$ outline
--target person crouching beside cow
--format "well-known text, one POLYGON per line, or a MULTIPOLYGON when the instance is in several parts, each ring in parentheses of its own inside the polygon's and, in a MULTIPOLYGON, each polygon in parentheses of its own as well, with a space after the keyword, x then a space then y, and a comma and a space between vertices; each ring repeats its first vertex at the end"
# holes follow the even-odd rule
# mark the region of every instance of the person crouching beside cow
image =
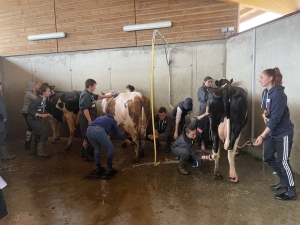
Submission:
MULTIPOLYGON (((79 107, 81 111, 80 120, 80 128, 83 139, 85 137, 88 126, 97 118, 97 109, 95 101, 99 99, 103 99, 112 97, 114 93, 110 93, 105 95, 100 95, 94 94, 97 84, 95 80, 91 79, 87 79, 85 82, 85 87, 86 87, 82 92, 79 99, 79 107)), ((82 150, 82 157, 87 161, 94 161, 93 156, 92 158, 93 152, 93 150, 90 144, 88 147, 83 149, 82 150)))
POLYGON ((167 142, 165 151, 166 153, 170 152, 171 148, 171 143, 173 140, 173 126, 172 119, 166 114, 167 112, 165 107, 160 107, 158 111, 158 114, 154 116, 155 135, 153 135, 152 120, 148 123, 147 132, 147 136, 149 140, 153 142, 155 136, 156 138, 156 146, 157 148, 161 146, 160 140, 161 141, 165 141, 167 142))
POLYGON ((202 163, 203 160, 206 160, 213 161, 213 155, 202 155, 192 147, 195 141, 196 135, 196 127, 192 124, 188 124, 190 125, 184 125, 182 135, 181 134, 177 140, 176 140, 172 146, 172 152, 178 157, 179 161, 178 167, 177 168, 178 172, 184 175, 188 175, 190 173, 184 168, 186 167, 186 163, 189 162, 192 164, 192 167, 200 167, 202 163))
POLYGON ((37 96, 34 92, 34 88, 36 84, 32 82, 29 82, 26 84, 25 93, 23 107, 21 112, 26 122, 27 126, 26 136, 25 141, 24 148, 26 149, 30 149, 31 140, 32 134, 32 128, 27 121, 28 113, 28 107, 31 102, 35 99, 37 98, 37 96))
POLYGON ((130 146, 131 141, 125 138, 120 132, 118 127, 117 122, 112 115, 108 114, 107 115, 101 116, 97 118, 92 122, 90 124, 87 129, 85 139, 84 137, 83 147, 86 148, 88 147, 88 142, 90 142, 94 148, 95 152, 94 157, 97 168, 97 173, 102 175, 105 171, 107 175, 112 175, 116 173, 116 170, 112 167, 113 163, 113 158, 114 148, 112 143, 108 135, 112 130, 117 138, 123 141, 130 146), (107 151, 106 161, 107 163, 107 167, 106 172, 104 167, 101 167, 100 156, 101 150, 101 146, 105 147, 107 151))
POLYGON ((190 98, 186 98, 185 100, 178 103, 174 108, 172 112, 172 118, 175 125, 174 139, 177 139, 182 133, 183 127, 185 124, 185 116, 190 113, 190 117, 193 118, 191 114, 191 112, 193 108, 193 100, 190 98))
POLYGON ((47 113, 45 109, 46 105, 46 100, 49 96, 51 92, 49 87, 45 85, 42 85, 38 92, 39 92, 40 95, 29 104, 28 109, 28 115, 27 120, 28 124, 32 127, 33 131, 33 135, 31 143, 31 149, 30 154, 32 155, 36 155, 36 154, 41 157, 47 158, 51 156, 50 155, 44 152, 44 147, 45 143, 48 139, 48 134, 47 136, 46 130, 43 124, 42 119, 51 116, 49 113, 47 113))

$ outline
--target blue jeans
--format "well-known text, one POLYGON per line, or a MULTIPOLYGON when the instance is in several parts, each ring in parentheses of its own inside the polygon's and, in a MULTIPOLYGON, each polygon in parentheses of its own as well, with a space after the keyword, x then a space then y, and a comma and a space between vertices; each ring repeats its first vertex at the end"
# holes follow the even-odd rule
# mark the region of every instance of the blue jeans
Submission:
POLYGON ((276 172, 280 179, 281 184, 284 186, 295 186, 294 181, 293 173, 289 163, 289 158, 293 141, 293 134, 288 134, 290 135, 287 135, 282 138, 272 138, 268 136, 264 139, 264 161, 268 163, 268 165, 272 167, 275 172, 276 172), (276 156, 275 158, 275 154, 276 152, 276 156))
POLYGON ((95 150, 95 163, 97 164, 101 164, 100 161, 101 146, 103 146, 106 148, 107 152, 107 158, 106 156, 107 163, 108 165, 112 165, 113 155, 114 150, 113 145, 111 141, 103 128, 99 126, 89 126, 87 129, 87 130, 86 134, 89 141, 93 146, 95 150))

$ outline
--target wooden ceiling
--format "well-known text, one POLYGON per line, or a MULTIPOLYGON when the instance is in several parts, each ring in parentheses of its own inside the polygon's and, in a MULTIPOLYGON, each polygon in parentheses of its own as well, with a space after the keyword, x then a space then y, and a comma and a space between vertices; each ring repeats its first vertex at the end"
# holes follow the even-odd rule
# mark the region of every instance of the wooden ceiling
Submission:
POLYGON ((239 3, 246 7, 252 8, 257 10, 261 10, 267 12, 272 12, 284 15, 291 13, 299 9, 300 3, 299 5, 300 1, 298 0, 218 0, 221 1, 226 2, 239 3))

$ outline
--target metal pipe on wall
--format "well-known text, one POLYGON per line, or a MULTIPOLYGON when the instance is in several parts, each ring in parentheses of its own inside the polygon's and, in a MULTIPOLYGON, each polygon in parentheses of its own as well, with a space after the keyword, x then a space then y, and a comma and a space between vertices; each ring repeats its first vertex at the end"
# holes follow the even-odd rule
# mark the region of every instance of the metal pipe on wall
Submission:
POLYGON ((252 112, 251 119, 251 140, 255 139, 254 138, 254 132, 255 114, 255 84, 256 86, 255 79, 256 61, 256 28, 254 28, 253 31, 253 38, 252 61, 252 84, 251 88, 252 94, 252 105, 251 114, 252 112))

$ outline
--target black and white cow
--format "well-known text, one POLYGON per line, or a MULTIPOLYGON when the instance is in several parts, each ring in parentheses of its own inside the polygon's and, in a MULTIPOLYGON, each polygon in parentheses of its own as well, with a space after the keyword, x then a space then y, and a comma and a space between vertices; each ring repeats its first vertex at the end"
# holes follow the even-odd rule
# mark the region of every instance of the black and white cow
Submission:
POLYGON ((53 139, 52 143, 59 139, 59 130, 60 124, 63 120, 65 118, 67 122, 70 133, 69 139, 65 150, 70 150, 76 128, 79 124, 79 118, 80 114, 79 105, 79 99, 81 92, 79 91, 65 92, 57 91, 47 99, 46 106, 46 111, 53 116, 53 119, 49 119, 52 128, 53 134, 53 139))
POLYGON ((214 172, 215 178, 223 179, 219 172, 220 143, 220 140, 224 142, 224 149, 228 151, 228 157, 230 168, 229 173, 229 177, 231 182, 238 182, 238 177, 236 173, 234 160, 236 153, 237 146, 240 136, 242 129, 246 124, 248 117, 247 90, 243 88, 231 85, 232 82, 222 78, 216 81, 217 88, 211 88, 209 91, 208 105, 209 109, 209 117, 210 121, 211 131, 213 142, 213 151, 215 159, 215 167, 214 172))

